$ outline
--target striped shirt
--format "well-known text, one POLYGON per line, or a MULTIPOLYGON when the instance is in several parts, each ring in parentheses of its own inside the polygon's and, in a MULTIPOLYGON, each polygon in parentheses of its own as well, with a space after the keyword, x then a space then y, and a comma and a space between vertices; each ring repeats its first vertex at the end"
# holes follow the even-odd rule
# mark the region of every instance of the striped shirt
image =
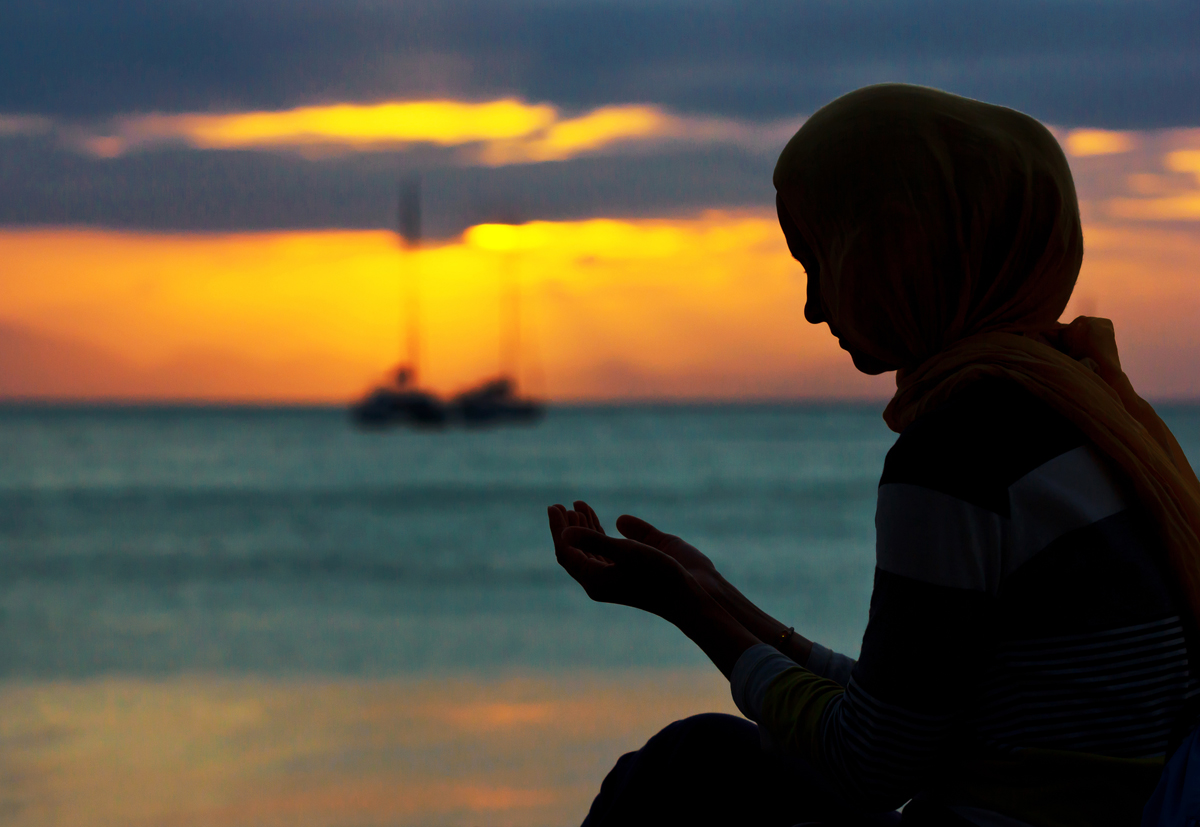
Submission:
POLYGON ((1200 688, 1190 664, 1178 599, 1157 536, 1122 479, 1076 428, 1026 392, 1002 380, 983 380, 907 428, 888 454, 878 492, 876 573, 869 620, 857 663, 819 648, 806 670, 755 647, 734 672, 735 698, 776 743, 806 755, 846 797, 869 806, 894 807, 913 797, 939 802, 982 824, 978 812, 997 812, 1035 824, 1133 823, 1150 790, 1181 708, 1200 688))

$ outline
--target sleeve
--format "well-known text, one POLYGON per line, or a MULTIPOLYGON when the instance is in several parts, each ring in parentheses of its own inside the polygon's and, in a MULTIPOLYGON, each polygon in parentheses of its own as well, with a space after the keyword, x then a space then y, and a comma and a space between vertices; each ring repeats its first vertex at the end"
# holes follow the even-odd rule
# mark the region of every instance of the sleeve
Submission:
POLYGON ((869 619, 859 660, 852 665, 845 686, 800 667, 778 672, 762 694, 759 721, 772 743, 809 761, 846 797, 877 808, 895 808, 926 786, 953 745, 954 730, 990 657, 995 598, 989 593, 990 574, 999 558, 1002 531, 998 514, 931 489, 899 484, 881 485, 876 518, 877 562, 869 619))
POLYGON ((800 667, 769 644, 760 644, 748 648, 739 658, 732 671, 730 679, 731 691, 735 704, 745 717, 756 722, 760 719, 763 697, 768 687, 780 674, 800 667))
MULTIPOLYGON (((763 698, 768 687, 781 673, 794 669, 801 669, 799 665, 768 644, 759 644, 746 650, 736 663, 731 675, 731 691, 735 704, 745 717, 756 722, 760 721, 763 698)), ((820 677, 828 679, 844 687, 847 683, 855 661, 815 642, 804 669, 820 677)))
POLYGON ((814 641, 808 661, 804 667, 821 677, 827 678, 844 687, 848 684, 856 660, 836 652, 814 641))

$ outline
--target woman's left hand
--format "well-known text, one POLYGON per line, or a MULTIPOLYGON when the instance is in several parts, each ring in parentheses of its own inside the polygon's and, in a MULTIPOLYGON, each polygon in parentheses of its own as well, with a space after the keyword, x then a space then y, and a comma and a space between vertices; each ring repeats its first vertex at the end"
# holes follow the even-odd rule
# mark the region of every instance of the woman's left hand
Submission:
POLYGON ((1115 387, 1125 378, 1121 366, 1116 343, 1114 326, 1111 320, 1097 317, 1079 316, 1068 325, 1059 323, 1052 329, 1044 332, 1043 336, 1050 345, 1079 361, 1095 372, 1111 386, 1115 387))
POLYGON ((677 625, 691 612, 696 610, 704 592, 693 577, 677 560, 653 547, 633 540, 608 537, 598 525, 593 526, 588 515, 555 504, 547 510, 557 561, 584 589, 593 600, 629 606, 653 613, 677 625))

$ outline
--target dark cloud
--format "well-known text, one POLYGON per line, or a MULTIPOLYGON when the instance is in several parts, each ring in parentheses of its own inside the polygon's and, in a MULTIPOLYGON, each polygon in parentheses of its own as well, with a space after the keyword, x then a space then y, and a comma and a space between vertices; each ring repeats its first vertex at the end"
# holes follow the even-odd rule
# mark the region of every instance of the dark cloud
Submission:
POLYGON ((0 111, 88 118, 129 111, 283 107, 309 102, 439 95, 479 98, 508 93, 580 109, 608 102, 650 101, 685 110, 760 118, 810 111, 838 94, 869 82, 889 80, 926 83, 1020 108, 1052 123, 1125 128, 1200 124, 1200 4, 1193 2, 1081 2, 924 0, 920 2, 667 2, 651 0, 598 2, 466 0, 385 3, 375 0, 28 0, 4 3, 0 33, 0 111))
POLYGON ((94 159, 37 137, 0 140, 0 225, 79 224, 147 230, 223 231, 324 227, 367 228, 395 227, 399 181, 416 170, 422 178, 424 221, 428 237, 448 237, 479 221, 583 218, 598 215, 638 216, 693 212, 708 207, 772 206, 771 175, 775 158, 728 147, 629 157, 599 156, 561 162, 489 168, 437 164, 433 158, 420 168, 407 154, 355 154, 313 161, 290 155, 250 151, 212 152, 170 149, 134 154, 111 160, 94 159))
POLYGON ((663 214, 719 206, 770 206, 771 157, 729 146, 496 168, 473 168, 433 151, 349 155, 315 161, 275 152, 208 152, 169 147, 101 161, 58 144, 74 123, 93 127, 111 115, 141 112, 282 108, 302 104, 440 96, 475 99, 512 95, 578 112, 606 103, 649 102, 679 111, 764 120, 810 112, 842 92, 882 80, 920 82, 1019 108, 1053 124, 1130 129, 1200 123, 1200 2, 927 1, 919 2, 668 2, 664 0, 454 0, 388 3, 377 0, 0 0, 0 115, 46 115, 58 123, 58 133, 0 136, 0 225, 85 224, 157 230, 235 230, 312 227, 389 227, 395 220, 396 181, 415 166, 423 169, 428 234, 446 237, 479 220, 663 214))

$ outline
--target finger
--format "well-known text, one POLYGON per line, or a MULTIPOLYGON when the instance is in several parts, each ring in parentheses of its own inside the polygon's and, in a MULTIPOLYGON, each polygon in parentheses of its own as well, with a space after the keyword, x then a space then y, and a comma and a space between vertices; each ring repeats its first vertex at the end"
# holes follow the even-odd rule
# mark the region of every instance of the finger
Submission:
POLYGON ((557 540, 563 529, 567 528, 566 516, 566 512, 563 506, 558 504, 548 506, 547 510, 548 520, 552 535, 557 540))
POLYGON ((669 535, 659 530, 651 524, 641 519, 631 515, 622 515, 617 520, 616 525, 619 532, 626 538, 658 548, 671 540, 675 539, 673 535, 669 535))
POLYGON ((556 504, 547 508, 549 526, 555 548, 557 554, 563 544, 561 537, 562 533, 568 526, 565 508, 562 505, 556 504))
POLYGON ((586 515, 588 519, 588 527, 601 533, 606 533, 602 525, 598 516, 589 504, 581 500, 575 501, 574 506, 576 510, 586 515))
POLYGON ((595 530, 595 526, 592 524, 591 515, 588 511, 586 503, 580 499, 573 502, 573 509, 580 515, 581 519, 580 525, 595 530))

